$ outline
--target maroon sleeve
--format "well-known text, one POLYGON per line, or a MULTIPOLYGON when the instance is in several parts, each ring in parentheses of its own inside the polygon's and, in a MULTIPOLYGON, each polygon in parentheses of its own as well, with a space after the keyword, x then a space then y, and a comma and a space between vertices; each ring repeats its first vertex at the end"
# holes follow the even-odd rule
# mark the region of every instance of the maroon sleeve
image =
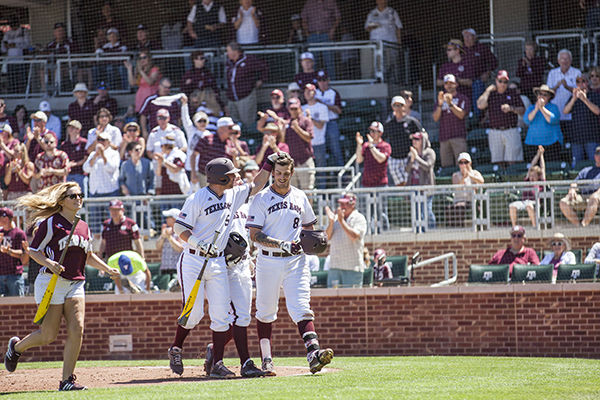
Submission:
POLYGON ((308 118, 303 118, 301 123, 300 126, 302 129, 306 131, 310 134, 311 138, 314 137, 313 130, 313 125, 312 121, 308 118))
POLYGON ((44 220, 40 223, 31 243, 30 246, 33 249, 38 249, 39 246, 46 236, 48 232, 47 231, 47 220, 48 219, 44 220))
POLYGON ((179 167, 184 167, 185 165, 185 164, 180 158, 176 158, 173 160, 173 164, 179 167))
POLYGON ((521 96, 515 91, 514 95, 511 100, 512 100, 511 105, 514 107, 524 107, 524 105, 522 101, 521 96))
POLYGON ((341 97, 338 91, 334 89, 335 94, 334 105, 340 107, 340 109, 342 108, 341 99, 341 97))
POLYGON ((501 259, 504 252, 504 250, 500 250, 496 252, 490 261, 489 264, 500 264, 501 259))
POLYGON ((201 137, 198 141, 195 148, 194 147, 194 151, 196 151, 202 154, 202 149, 208 147, 208 145, 206 137, 201 137))
POLYGON ((531 264, 539 265, 540 263, 539 257, 538 256, 536 252, 531 248, 528 249, 528 250, 530 254, 528 258, 529 258, 529 262, 533 263, 531 264))

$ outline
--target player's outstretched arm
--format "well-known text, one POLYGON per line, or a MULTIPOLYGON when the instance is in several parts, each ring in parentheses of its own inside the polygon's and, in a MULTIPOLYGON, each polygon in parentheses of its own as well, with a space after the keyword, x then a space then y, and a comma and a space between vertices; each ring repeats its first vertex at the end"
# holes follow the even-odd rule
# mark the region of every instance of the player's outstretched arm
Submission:
POLYGON ((265 234, 258 228, 250 227, 250 237, 253 242, 260 244, 267 247, 279 248, 281 241, 270 237, 265 234))
POLYGON ((120 271, 107 265, 101 258, 97 256, 94 252, 90 251, 87 257, 86 263, 92 267, 109 274, 111 278, 116 279, 120 277, 120 271))
POLYGON ((253 186, 250 196, 254 195, 264 188, 267 183, 272 170, 278 158, 284 154, 288 154, 284 152, 278 152, 272 154, 268 156, 262 168, 259 173, 254 180, 254 188, 253 186))

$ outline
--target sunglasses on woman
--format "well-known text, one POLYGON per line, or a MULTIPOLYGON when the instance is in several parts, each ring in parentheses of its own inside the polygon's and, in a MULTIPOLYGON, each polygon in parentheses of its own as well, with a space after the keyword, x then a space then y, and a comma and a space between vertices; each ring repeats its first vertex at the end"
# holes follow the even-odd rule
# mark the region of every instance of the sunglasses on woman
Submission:
POLYGON ((73 193, 66 196, 68 198, 73 200, 77 198, 82 199, 84 197, 82 193, 73 193))
POLYGON ((563 244, 564 243, 559 241, 557 242, 552 242, 551 245, 554 246, 562 246, 563 244))

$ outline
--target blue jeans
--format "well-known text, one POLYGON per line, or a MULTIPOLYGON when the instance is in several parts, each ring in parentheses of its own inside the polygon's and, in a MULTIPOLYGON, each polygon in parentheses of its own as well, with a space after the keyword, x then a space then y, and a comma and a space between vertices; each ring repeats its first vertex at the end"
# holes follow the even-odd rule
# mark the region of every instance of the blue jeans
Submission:
POLYGON ((84 188, 84 180, 85 176, 82 174, 69 174, 67 177, 67 181, 72 181, 78 183, 81 189, 82 193, 85 193, 86 191, 84 188))
POLYGON ((337 269, 333 268, 328 271, 327 283, 327 287, 331 288, 335 286, 342 287, 362 287, 363 283, 363 272, 337 269))
MULTIPOLYGON (((315 167, 326 167, 327 163, 326 154, 327 154, 326 147, 326 143, 321 145, 314 145, 313 148, 315 163, 315 167)), ((327 173, 320 172, 316 174, 316 188, 322 189, 326 187, 326 183, 324 175, 327 173)))
POLYGON ((17 275, 0 275, 0 295, 9 296, 24 296, 24 279, 22 273, 17 275))
MULTIPOLYGON (((434 229, 436 226, 436 218, 432 208, 433 196, 428 196, 427 199, 426 205, 428 217, 428 229, 434 229)), ((421 219, 424 220, 425 218, 423 205, 421 203, 421 219)))
POLYGON ((573 160, 574 163, 585 160, 587 155, 587 160, 593 160, 594 156, 595 150, 598 145, 596 142, 586 142, 585 144, 581 143, 571 143, 571 148, 573 160))
MULTIPOLYGON (((333 51, 322 51, 322 57, 323 61, 320 67, 318 63, 316 69, 324 68, 327 72, 330 79, 333 80, 335 79, 335 57, 333 51)), ((310 43, 319 43, 328 42, 332 41, 327 33, 322 33, 318 34, 314 33, 308 35, 307 42, 310 43)))
POLYGON ((326 130, 326 144, 328 149, 329 147, 331 164, 334 166, 340 166, 344 165, 344 160, 341 148, 340 135, 339 126, 338 128, 337 120, 327 121, 326 130))
POLYGON ((472 82, 472 106, 471 108, 474 116, 479 117, 479 116, 481 112, 482 111, 477 108, 477 102, 478 98, 482 95, 485 89, 484 84, 484 82, 479 79, 474 79, 472 82))

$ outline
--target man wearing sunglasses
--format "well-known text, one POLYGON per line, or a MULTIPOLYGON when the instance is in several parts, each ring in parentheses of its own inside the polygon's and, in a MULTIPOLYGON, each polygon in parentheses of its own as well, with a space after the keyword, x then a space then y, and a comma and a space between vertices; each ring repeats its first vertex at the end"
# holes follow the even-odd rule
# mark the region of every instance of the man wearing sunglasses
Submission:
POLYGON ((37 189, 40 190, 58 183, 65 182, 69 171, 69 159, 67 154, 63 151, 57 149, 57 139, 55 133, 49 132, 42 137, 42 145, 44 152, 37 155, 34 164, 35 168, 34 177, 39 180, 37 189))
POLYGON ((500 70, 497 75, 495 83, 489 86, 477 101, 477 107, 481 110, 488 109, 488 113, 490 129, 488 137, 492 163, 499 163, 504 165, 513 163, 523 161, 523 150, 520 133, 518 129, 518 117, 524 114, 525 108, 518 92, 514 89, 508 88, 509 78, 508 73, 504 70, 500 70))
POLYGON ((171 93, 171 88, 172 84, 169 78, 164 77, 160 80, 158 88, 156 93, 147 97, 141 107, 139 113, 139 121, 144 139, 148 138, 149 131, 155 128, 158 124, 158 116, 157 114, 160 109, 167 109, 170 115, 170 120, 173 121, 175 125, 179 126, 181 125, 180 116, 180 107, 178 101, 173 101, 169 104, 162 105, 162 101, 158 101, 160 97, 169 96, 171 93))
POLYGON ((508 264, 510 265, 509 274, 512 274, 512 271, 514 264, 530 264, 539 265, 540 263, 539 259, 535 251, 531 248, 525 247, 525 230, 522 226, 516 225, 510 229, 511 240, 510 244, 506 249, 502 249, 496 252, 489 263, 497 265, 508 264))
POLYGON ((216 83, 216 81, 210 70, 206 66, 206 58, 203 51, 198 50, 191 53, 191 58, 193 62, 193 68, 185 72, 182 78, 181 91, 188 96, 196 89, 202 90, 207 89, 212 89, 214 93, 218 94, 219 92, 216 83))

